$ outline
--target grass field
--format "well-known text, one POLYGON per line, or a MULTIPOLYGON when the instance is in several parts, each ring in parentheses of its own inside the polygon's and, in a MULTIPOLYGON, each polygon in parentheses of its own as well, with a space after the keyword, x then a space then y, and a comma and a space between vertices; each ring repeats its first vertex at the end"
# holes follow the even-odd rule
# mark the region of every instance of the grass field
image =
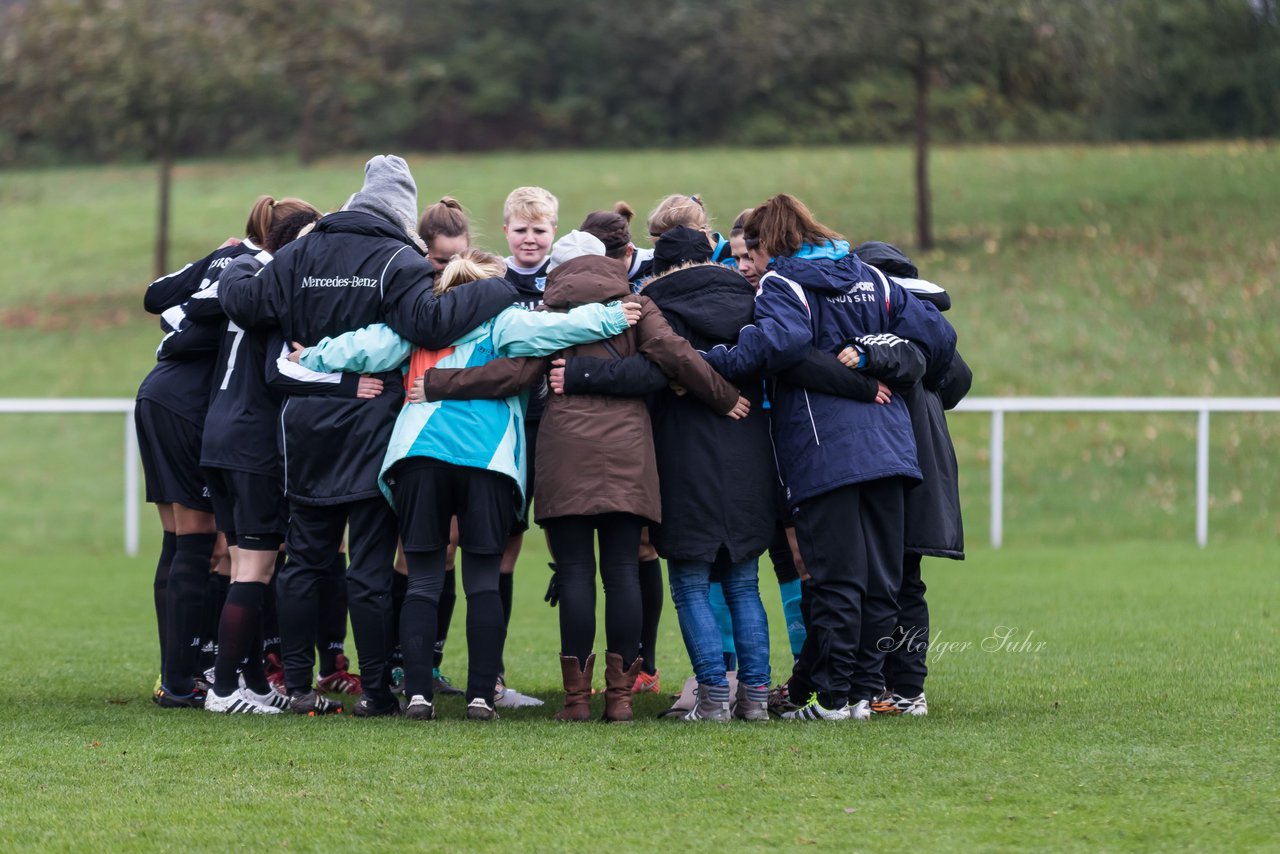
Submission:
MULTIPOLYGON (((443 704, 444 721, 423 728, 396 721, 225 719, 194 712, 163 713, 145 699, 156 669, 149 586, 158 540, 148 508, 140 558, 121 557, 121 417, 0 416, 0 525, 6 545, 0 563, 0 848, 407 848, 496 850, 817 847, 824 850, 1276 848, 1279 837, 1276 729, 1280 418, 1228 414, 1213 417, 1210 548, 1194 549, 1194 417, 1010 415, 1006 423, 1005 549, 986 549, 988 418, 953 416, 971 554, 967 563, 925 562, 936 629, 928 718, 843 726, 684 727, 652 719, 666 699, 646 698, 634 727, 552 726, 546 709, 511 713, 491 729, 464 725, 460 705, 443 704), (1002 626, 1016 629, 1003 650, 982 647, 1002 626)), ((979 395, 1280 395, 1280 206, 1280 148, 1272 144, 942 149, 934 157, 938 250, 912 251, 910 153, 891 148, 409 157, 424 203, 450 192, 471 208, 484 246, 501 249, 500 202, 510 187, 539 182, 561 197, 561 231, 622 197, 642 212, 668 191, 702 192, 721 227, 742 207, 788 189, 853 240, 887 239, 902 245, 956 300, 951 313, 979 395)), ((140 305, 149 270, 155 182, 143 166, 0 173, 0 397, 133 397, 160 335, 140 305)), ((177 267, 238 232, 256 194, 295 195, 335 208, 359 185, 363 153, 302 170, 287 160, 188 163, 177 172, 172 267, 177 267)), ((555 613, 541 605, 546 555, 530 537, 507 654, 513 685, 555 701, 555 613)), ((669 603, 659 653, 665 688, 690 671, 669 603)), ((775 589, 763 570, 778 675, 787 659, 775 589)), ((461 675, 465 649, 458 631, 445 670, 461 675)))
MULTIPOLYGON (((1057 547, 980 550, 965 564, 926 562, 936 633, 928 719, 876 719, 867 724, 682 725, 653 719, 666 701, 649 695, 634 726, 553 725, 545 708, 508 713, 492 727, 463 722, 461 701, 443 701, 436 724, 332 718, 251 719, 157 709, 144 696, 155 670, 146 565, 121 558, 0 559, 0 645, 7 663, 0 675, 0 814, 5 848, 217 849, 231 847, 302 850, 421 848, 439 850, 770 850, 812 843, 821 850, 1068 849, 1272 848, 1280 831, 1275 732, 1278 575, 1271 549, 1261 544, 1190 550, 1179 546, 1134 544, 1083 549, 1057 547), (1002 626, 1016 630, 1006 644, 994 639, 1002 626)), ((539 601, 544 574, 534 568, 520 577, 507 663, 514 685, 555 702, 555 613, 539 601)), ((657 648, 665 676, 683 678, 689 668, 671 618, 657 648)), ((461 633, 446 656, 446 672, 462 672, 461 633)), ((785 639, 774 625, 774 665, 784 665, 785 639)), ((776 585, 765 597, 777 615, 776 585)))

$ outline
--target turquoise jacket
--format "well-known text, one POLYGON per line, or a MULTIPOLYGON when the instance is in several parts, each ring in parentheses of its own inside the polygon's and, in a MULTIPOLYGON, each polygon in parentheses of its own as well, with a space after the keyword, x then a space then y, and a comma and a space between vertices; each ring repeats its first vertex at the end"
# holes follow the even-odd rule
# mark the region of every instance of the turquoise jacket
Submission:
MULTIPOLYGON (((391 500, 384 476, 398 460, 420 455, 457 465, 486 469, 512 477, 524 497, 527 466, 523 424, 527 393, 503 399, 448 400, 406 404, 399 413, 379 475, 379 488, 391 500)), ((434 365, 440 368, 476 367, 502 357, 544 357, 571 346, 607 339, 628 328, 619 302, 586 305, 564 313, 532 311, 512 306, 462 337, 434 365)), ((391 370, 407 362, 414 346, 384 324, 376 324, 332 338, 327 338, 301 352, 300 363, 311 370, 371 373, 391 370)))

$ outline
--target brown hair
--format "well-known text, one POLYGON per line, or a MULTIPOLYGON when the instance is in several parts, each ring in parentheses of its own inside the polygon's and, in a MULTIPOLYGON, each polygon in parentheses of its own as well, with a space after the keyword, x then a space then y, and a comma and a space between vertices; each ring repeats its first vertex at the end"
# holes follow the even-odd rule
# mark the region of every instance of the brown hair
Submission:
POLYGON ((588 215, 579 229, 596 237, 604 244, 606 257, 617 259, 624 258, 631 242, 630 223, 634 215, 634 210, 624 201, 618 201, 612 211, 595 211, 588 215))
POLYGON ((477 248, 468 248, 456 255, 437 276, 433 291, 438 295, 458 285, 486 278, 503 278, 507 269, 505 260, 496 255, 477 248))
POLYGON ((274 254, 279 248, 308 233, 320 218, 320 212, 311 210, 301 210, 284 217, 277 217, 261 247, 274 254))
POLYGON ((755 208, 746 208, 736 217, 732 225, 729 236, 732 238, 742 236, 744 227, 746 221, 753 212, 755 208))
POLYGON ((320 213, 315 207, 302 199, 290 197, 277 200, 267 194, 258 198, 250 212, 245 229, 246 236, 256 244, 264 248, 273 226, 281 220, 299 212, 314 213, 318 219, 320 213))
POLYGON ((842 239, 840 235, 817 221, 807 207, 799 200, 789 194, 784 193, 773 196, 753 211, 743 224, 743 236, 748 248, 760 247, 771 256, 790 256, 798 252, 804 243, 818 244, 842 239))
POLYGON ((708 228, 708 216, 701 198, 697 195, 690 196, 674 194, 663 198, 649 215, 647 225, 650 236, 655 237, 677 226, 686 226, 701 230, 708 228))
POLYGON ((437 202, 429 206, 424 210, 418 225, 418 233, 429 246, 437 236, 454 237, 466 236, 470 240, 469 220, 460 202, 450 196, 444 196, 437 202))

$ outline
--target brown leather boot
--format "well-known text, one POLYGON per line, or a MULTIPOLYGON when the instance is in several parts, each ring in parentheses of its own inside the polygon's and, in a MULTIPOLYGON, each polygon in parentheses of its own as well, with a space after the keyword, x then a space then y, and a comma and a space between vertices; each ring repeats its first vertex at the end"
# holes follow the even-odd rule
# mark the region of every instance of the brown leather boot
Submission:
POLYGON ((605 709, 603 720, 607 722, 629 722, 633 721, 632 702, 632 688, 643 664, 642 658, 638 655, 629 669, 623 671, 621 655, 606 651, 606 688, 605 709))
POLYGON ((590 702, 595 656, 593 652, 587 659, 584 665, 580 665, 577 656, 561 656, 562 677, 565 694, 564 707, 554 715, 554 720, 571 722, 588 721, 591 717, 590 702))

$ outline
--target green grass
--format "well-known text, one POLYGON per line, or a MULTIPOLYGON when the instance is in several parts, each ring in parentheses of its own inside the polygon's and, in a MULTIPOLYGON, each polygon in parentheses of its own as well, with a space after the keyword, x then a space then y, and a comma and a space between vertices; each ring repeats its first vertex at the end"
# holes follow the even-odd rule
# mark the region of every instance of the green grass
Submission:
MULTIPOLYGON (((932 663, 929 718, 836 725, 685 725, 653 719, 666 700, 649 696, 635 726, 557 725, 549 720, 558 685, 555 613, 540 603, 542 572, 521 571, 507 661, 513 684, 548 699, 548 708, 507 712, 495 726, 466 724, 460 701, 443 700, 436 724, 349 719, 246 719, 158 709, 145 699, 156 669, 147 560, 114 557, 0 558, 0 644, 7 662, 0 676, 0 814, 6 848, 147 849, 244 847, 321 851, 340 846, 491 850, 612 849, 769 850, 811 843, 821 850, 948 849, 1268 849, 1278 834, 1275 724, 1277 609, 1280 581, 1269 546, 1241 545, 1198 551, 1174 545, 1138 543, 1085 550, 1061 547, 978 550, 967 563, 925 562, 937 636, 947 647, 932 663), (1003 625, 1016 631, 1003 651, 992 639, 1003 625)), ((658 648, 666 688, 690 672, 673 619, 668 618, 658 648)), ((764 583, 774 629, 775 667, 786 659, 774 584, 764 583)), ((460 630, 446 657, 446 672, 461 675, 465 654, 460 630)))

